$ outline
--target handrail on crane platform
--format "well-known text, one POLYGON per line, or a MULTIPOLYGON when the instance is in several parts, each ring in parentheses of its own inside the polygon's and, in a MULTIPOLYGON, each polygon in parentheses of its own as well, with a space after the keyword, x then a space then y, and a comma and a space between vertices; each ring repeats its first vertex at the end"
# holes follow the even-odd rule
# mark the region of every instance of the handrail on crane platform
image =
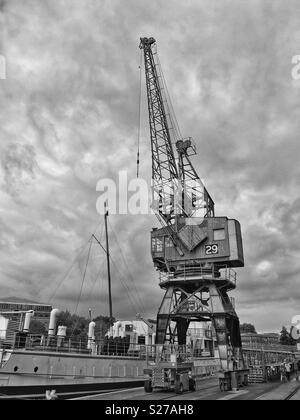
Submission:
POLYGON ((159 272, 159 283, 171 281, 182 280, 188 280, 197 276, 209 280, 224 280, 229 282, 236 286, 237 272, 227 265, 206 267, 202 265, 196 265, 180 264, 176 272, 159 272))

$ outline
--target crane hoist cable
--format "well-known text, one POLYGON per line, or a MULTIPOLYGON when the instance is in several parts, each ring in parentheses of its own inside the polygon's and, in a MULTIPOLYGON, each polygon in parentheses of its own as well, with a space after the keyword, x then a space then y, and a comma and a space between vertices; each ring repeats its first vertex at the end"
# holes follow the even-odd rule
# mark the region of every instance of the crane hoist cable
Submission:
POLYGON ((173 129, 174 134, 174 138, 172 143, 175 145, 177 140, 183 139, 180 129, 176 115, 170 95, 166 81, 161 63, 159 57, 158 53, 156 51, 156 57, 160 74, 161 75, 162 87, 164 89, 165 93, 165 105, 168 110, 171 126, 169 129, 173 129))
POLYGON ((140 55, 139 74, 139 94, 138 113, 138 130, 137 149, 137 170, 136 175, 137 173, 137 178, 139 178, 140 155, 140 142, 141 122, 141 108, 142 88, 142 51, 140 51, 140 55))

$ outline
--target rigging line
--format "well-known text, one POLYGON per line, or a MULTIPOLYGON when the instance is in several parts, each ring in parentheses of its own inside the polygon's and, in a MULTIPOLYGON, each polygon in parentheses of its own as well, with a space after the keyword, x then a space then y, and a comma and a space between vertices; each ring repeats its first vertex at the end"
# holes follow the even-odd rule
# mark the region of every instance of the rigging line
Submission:
POLYGON ((162 68, 161 70, 162 78, 164 87, 166 92, 166 98, 169 111, 170 117, 171 122, 174 127, 175 134, 177 134, 177 139, 181 139, 183 137, 182 136, 179 125, 173 105, 171 98, 166 81, 162 68))
MULTIPOLYGON (((78 253, 73 260, 70 267, 68 269, 62 279, 60 283, 58 284, 53 293, 49 299, 49 301, 51 304, 53 300, 56 295, 57 292, 67 277, 70 273, 75 263, 81 254, 85 249, 89 242, 91 238, 90 236, 88 240, 81 248, 80 248, 78 253)), ((94 231, 96 232, 99 227, 103 222, 101 220, 97 225, 94 231)), ((104 224, 103 226, 102 224, 102 230, 103 228, 104 224)))
POLYGON ((102 271, 105 263, 105 259, 103 259, 99 260, 100 255, 98 253, 98 248, 93 247, 93 252, 94 250, 93 254, 91 251, 91 255, 90 259, 95 266, 95 269, 91 275, 91 280, 90 293, 92 294, 96 283, 101 273, 101 277, 102 275, 102 271))
POLYGON ((139 75, 139 95, 138 114, 138 137, 137 142, 138 146, 137 151, 137 170, 136 175, 137 173, 137 178, 139 178, 140 155, 140 142, 141 122, 141 107, 142 87, 142 50, 140 50, 140 56, 139 75))
MULTIPOLYGON (((96 274, 96 275, 93 281, 91 289, 91 294, 93 291, 95 286, 98 279, 98 278, 102 278, 102 277, 104 270, 105 263, 106 263, 104 259, 102 262, 102 265, 100 265, 100 268, 96 274), (101 273, 101 277, 100 275, 101 273)), ((102 285, 102 282, 101 283, 102 285)))
POLYGON ((170 113, 170 117, 172 121, 173 119, 174 125, 174 129, 176 132, 178 139, 182 139, 182 135, 179 126, 176 116, 171 99, 167 85, 164 74, 159 58, 158 53, 157 55, 157 60, 162 78, 163 86, 165 88, 166 94, 167 105, 169 109, 170 113))
POLYGON ((113 234, 118 247, 122 258, 125 266, 129 275, 129 277, 132 283, 134 289, 137 296, 137 301, 139 301, 139 304, 141 308, 145 308, 144 302, 143 301, 140 295, 135 283, 131 272, 129 268, 125 258, 121 247, 116 234, 109 221, 109 225, 111 230, 113 234))
POLYGON ((101 224, 102 226, 102 230, 104 225, 104 224, 102 219, 101 219, 98 224, 97 224, 95 229, 93 231, 94 235, 95 234, 100 226, 101 224))
MULTIPOLYGON (((99 277, 99 283, 100 301, 101 299, 102 293, 104 293, 104 282, 105 272, 106 260, 103 260, 98 274, 96 278, 96 281, 99 277), (101 273, 101 277, 100 275, 101 273)), ((101 313, 101 311, 99 311, 99 316, 101 313)), ((92 286, 94 287, 96 283, 92 286)))
POLYGON ((130 290, 126 283, 122 280, 123 278, 123 276, 117 266, 114 260, 111 257, 111 260, 112 262, 119 274, 119 279, 125 290, 133 308, 137 311, 139 312, 142 309, 137 301, 135 301, 134 297, 135 296, 131 295, 130 290))
POLYGON ((102 236, 104 236, 104 232, 105 228, 104 230, 105 227, 104 222, 101 227, 101 231, 99 232, 100 236, 99 235, 100 239, 100 243, 102 240, 102 236))
MULTIPOLYGON (((104 317, 108 312, 108 304, 107 300, 104 301, 103 308, 101 300, 102 296, 105 296, 104 287, 104 285, 105 281, 104 281, 106 270, 106 262, 104 259, 99 275, 98 275, 96 280, 100 279, 99 280, 98 286, 99 284, 99 292, 98 290, 99 295, 99 299, 98 303, 99 307, 98 311, 99 315, 103 314, 104 317)), ((95 295, 96 297, 96 292, 95 295)))
POLYGON ((62 279, 55 289, 49 300, 50 303, 53 303, 53 300, 56 295, 57 292, 67 277, 70 273, 80 255, 82 254, 89 242, 89 241, 83 245, 76 256, 73 260, 70 266, 66 272, 62 279))
POLYGON ((111 259, 112 263, 119 275, 119 279, 121 283, 125 289, 126 293, 128 293, 129 299, 133 306, 138 306, 136 301, 135 303, 134 301, 134 297, 130 295, 130 290, 126 282, 123 282, 123 275, 120 271, 117 265, 113 259, 112 260, 112 256, 111 259))
POLYGON ((77 312, 80 300, 82 295, 83 287, 85 281, 87 270, 89 260, 91 251, 92 243, 93 243, 92 240, 90 240, 90 244, 88 254, 86 263, 84 273, 82 282, 79 296, 78 297, 76 306, 74 314, 77 314, 77 312))
MULTIPOLYGON (((140 310, 143 308, 142 307, 138 301, 133 302, 133 301, 130 295, 130 290, 126 284, 122 280, 122 275, 118 267, 114 261, 112 257, 112 252, 110 252, 110 259, 115 267, 119 274, 120 280, 125 290, 128 295, 130 301, 133 307, 135 307, 135 309, 139 308, 138 312, 144 312, 140 310)), ((107 253, 107 252, 103 245, 101 243, 96 237, 97 236, 93 235, 92 236, 97 242, 105 253, 106 255, 107 253)), ((109 224, 111 228, 111 224, 109 222, 109 224)), ((113 230, 114 236, 116 236, 114 232, 113 230)))
MULTIPOLYGON (((135 305, 136 305, 140 308, 141 312, 145 312, 143 310, 144 307, 142 299, 141 299, 138 291, 135 284, 132 276, 130 272, 124 257, 123 253, 116 235, 110 223, 110 227, 113 234, 121 255, 123 259, 123 261, 127 269, 129 276, 131 279, 133 286, 134 290, 135 288, 136 297, 132 296, 132 299, 133 297, 135 301, 135 305)), ((125 277, 124 276, 125 283, 128 290, 130 290, 126 283, 125 277)), ((116 267, 119 273, 121 274, 119 269, 116 267)))
POLYGON ((97 238, 93 233, 92 238, 94 238, 96 241, 100 246, 105 253, 106 254, 107 254, 107 250, 105 248, 101 243, 100 240, 97 239, 97 238))
MULTIPOLYGON (((77 302, 76 308, 74 314, 75 316, 77 313, 78 307, 81 297, 84 283, 87 270, 87 268, 89 260, 92 244, 92 241, 90 238, 90 243, 87 260, 86 263, 84 274, 80 292, 77 302)), ((75 330, 80 320, 78 318, 74 326, 73 327, 70 337, 72 338, 75 330)))

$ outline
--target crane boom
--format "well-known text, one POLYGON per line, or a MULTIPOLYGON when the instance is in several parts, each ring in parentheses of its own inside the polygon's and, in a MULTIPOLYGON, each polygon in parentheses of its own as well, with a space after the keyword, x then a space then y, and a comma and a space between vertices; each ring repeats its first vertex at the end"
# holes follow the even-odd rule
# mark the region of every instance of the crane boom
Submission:
POLYGON ((173 217, 174 213, 174 185, 178 180, 178 173, 171 138, 170 131, 165 104, 166 102, 159 82, 158 67, 158 63, 154 58, 152 47, 155 43, 155 38, 141 38, 140 47, 144 53, 145 70, 147 91, 151 143, 152 159, 153 200, 153 202, 160 215, 166 221, 173 217))
POLYGON ((172 237, 178 229, 178 224, 175 220, 181 217, 191 217, 197 210, 202 209, 202 217, 209 217, 214 215, 214 203, 193 166, 190 159, 190 154, 197 154, 191 138, 185 139, 178 138, 174 138, 178 155, 178 165, 175 159, 171 133, 175 133, 175 123, 170 111, 170 107, 163 83, 163 78, 156 50, 156 42, 154 38, 142 37, 140 41, 140 48, 144 53, 144 57, 147 93, 152 159, 153 201, 153 206, 160 218, 169 228, 172 237))

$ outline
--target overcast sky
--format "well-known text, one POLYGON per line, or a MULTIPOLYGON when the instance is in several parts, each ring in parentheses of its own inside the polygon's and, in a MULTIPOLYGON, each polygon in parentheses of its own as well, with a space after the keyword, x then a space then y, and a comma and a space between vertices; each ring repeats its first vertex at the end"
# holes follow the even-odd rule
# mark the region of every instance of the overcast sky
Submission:
MULTIPOLYGON (((235 293, 237 311, 241 321, 254 323, 259 331, 279 330, 282 325, 289 325, 292 315, 300 314, 300 245, 299 236, 300 206, 299 183, 300 82, 291 77, 292 57, 300 53, 300 1, 168 0, 0 0, 0 54, 5 57, 7 78, 0 82, 0 296, 18 296, 51 303, 63 309, 76 310, 89 247, 88 239, 98 225, 97 234, 103 241, 103 219, 96 211, 97 181, 102 178, 117 179, 119 170, 127 170, 130 178, 135 176, 138 117, 140 36, 154 36, 176 114, 183 136, 193 136, 199 151, 194 163, 216 204, 216 215, 239 219, 242 227, 246 267, 238 270, 238 287, 235 293), (73 259, 79 254, 79 258, 70 269, 73 259)), ((146 316, 155 316, 163 295, 151 260, 149 230, 157 224, 154 216, 110 216, 110 223, 118 238, 122 254, 111 230, 113 266, 114 315, 118 318, 133 318, 138 310, 146 316)), ((89 252, 93 268, 87 270, 78 312, 86 314, 89 307, 96 313, 108 313, 104 252, 94 244, 89 252)), ((145 83, 143 79, 141 146, 141 176, 149 180, 151 170, 149 133, 145 100, 145 83)))

